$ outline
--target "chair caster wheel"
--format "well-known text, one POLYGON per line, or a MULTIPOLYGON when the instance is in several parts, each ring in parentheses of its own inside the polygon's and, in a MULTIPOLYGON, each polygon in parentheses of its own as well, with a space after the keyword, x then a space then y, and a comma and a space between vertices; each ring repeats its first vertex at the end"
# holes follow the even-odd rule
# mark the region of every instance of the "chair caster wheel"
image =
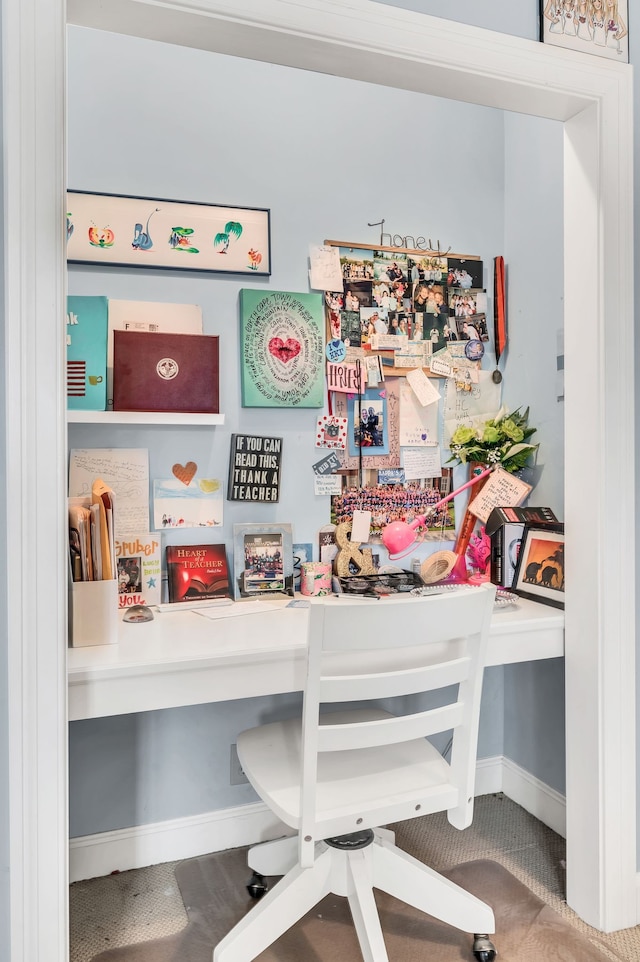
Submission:
POLYGON ((478 962, 492 962, 496 957, 496 948, 486 934, 475 934, 473 945, 473 953, 478 962))
POLYGON ((254 899, 259 899, 268 891, 268 886, 265 877, 259 874, 254 872, 246 886, 249 895, 254 899))

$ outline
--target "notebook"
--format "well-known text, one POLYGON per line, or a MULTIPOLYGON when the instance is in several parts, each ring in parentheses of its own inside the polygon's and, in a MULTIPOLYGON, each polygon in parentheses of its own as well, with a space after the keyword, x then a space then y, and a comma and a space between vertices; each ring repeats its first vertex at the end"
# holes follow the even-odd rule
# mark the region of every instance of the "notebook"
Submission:
POLYGON ((107 298, 100 296, 68 296, 67 303, 66 346, 67 350, 67 407, 71 410, 95 410, 104 411, 107 406, 106 384, 107 378, 107 298))
POLYGON ((114 332, 114 411, 180 412, 189 413, 219 413, 219 336, 119 331, 114 332))

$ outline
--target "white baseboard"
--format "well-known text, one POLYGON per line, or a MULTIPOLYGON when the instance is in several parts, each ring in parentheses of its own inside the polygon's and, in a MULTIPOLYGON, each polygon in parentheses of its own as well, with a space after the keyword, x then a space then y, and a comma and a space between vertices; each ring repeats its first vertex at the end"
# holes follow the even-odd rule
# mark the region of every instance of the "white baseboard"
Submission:
POLYGON ((562 837, 566 839, 566 806, 565 797, 508 758, 502 758, 502 789, 503 793, 562 837))
POLYGON ((290 831, 273 814, 264 803, 260 802, 183 818, 70 839, 69 854, 69 882, 109 875, 115 871, 121 871, 183 859, 272 839, 290 831))
POLYGON ((475 796, 494 794, 502 791, 502 774, 503 758, 501 755, 477 760, 476 768, 475 789, 475 796))
MULTIPOLYGON (((286 827, 272 814, 264 803, 259 802, 204 814, 76 838, 70 840, 69 865, 70 882, 107 875, 117 870, 122 871, 192 857, 267 840, 288 833, 286 827)), ((476 771, 476 796, 502 792, 559 834, 565 835, 565 802, 561 795, 503 756, 479 759, 476 771)))

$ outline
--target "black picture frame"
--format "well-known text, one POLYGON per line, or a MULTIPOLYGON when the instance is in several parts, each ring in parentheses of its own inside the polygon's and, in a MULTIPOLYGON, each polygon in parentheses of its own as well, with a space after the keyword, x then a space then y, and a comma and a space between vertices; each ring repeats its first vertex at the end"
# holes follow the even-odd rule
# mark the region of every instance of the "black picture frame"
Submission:
POLYGON ((537 524, 528 522, 524 527, 513 583, 512 591, 519 596, 560 608, 564 608, 564 587, 565 581, 564 558, 564 524, 560 523, 537 524))
POLYGON ((127 195, 68 190, 66 204, 67 261, 71 264, 81 264, 265 276, 271 275, 270 209, 253 208, 127 195))
POLYGON ((540 37, 541 42, 625 63, 629 63, 629 0, 540 0, 539 7, 540 37))

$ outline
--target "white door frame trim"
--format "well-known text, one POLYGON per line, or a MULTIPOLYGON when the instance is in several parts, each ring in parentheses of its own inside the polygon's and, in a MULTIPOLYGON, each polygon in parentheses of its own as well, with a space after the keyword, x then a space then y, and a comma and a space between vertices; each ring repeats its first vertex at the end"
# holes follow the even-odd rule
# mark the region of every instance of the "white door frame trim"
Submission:
POLYGON ((4 381, 6 421, 6 538, 10 555, 7 561, 7 657, 8 661, 10 922, 11 962, 60 962, 67 958, 67 765, 66 608, 68 549, 66 514, 66 438, 64 385, 66 272, 64 238, 66 25, 64 3, 47 0, 2 0, 2 50, 4 205, 4 381))
MULTIPOLYGON (((565 312, 567 603, 566 616, 568 901, 581 917, 605 932, 636 924, 635 641, 634 451, 632 147, 631 67, 360 0, 76 0, 69 0, 69 22, 400 87, 561 120, 565 126, 565 312), (589 452, 596 452, 595 464, 588 463, 580 439, 583 422, 590 426, 589 452)), ((66 774, 64 493, 66 467, 63 399, 64 289, 64 0, 3 0, 3 42, 5 157, 5 347, 7 407, 8 544, 22 546, 22 559, 10 572, 8 625, 9 669, 12 962, 62 962, 66 957, 66 774)))

